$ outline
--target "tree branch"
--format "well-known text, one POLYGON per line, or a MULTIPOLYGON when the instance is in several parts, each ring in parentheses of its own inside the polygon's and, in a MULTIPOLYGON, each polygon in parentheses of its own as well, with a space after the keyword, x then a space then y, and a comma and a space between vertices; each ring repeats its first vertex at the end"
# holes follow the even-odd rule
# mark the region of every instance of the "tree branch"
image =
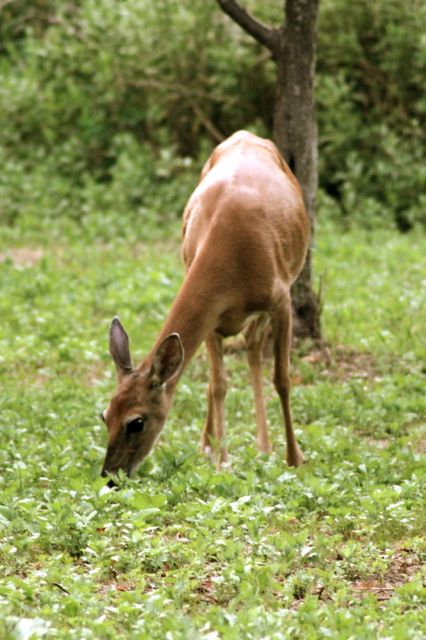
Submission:
POLYGON ((191 101, 190 104, 191 107, 201 123, 206 129, 210 134, 216 143, 220 143, 225 139, 225 135, 220 131, 208 117, 200 107, 196 103, 191 101))
POLYGON ((236 0, 216 0, 223 11, 225 13, 245 31, 260 43, 274 53, 279 45, 279 34, 278 29, 270 28, 263 25, 250 15, 244 8, 240 6, 236 0))

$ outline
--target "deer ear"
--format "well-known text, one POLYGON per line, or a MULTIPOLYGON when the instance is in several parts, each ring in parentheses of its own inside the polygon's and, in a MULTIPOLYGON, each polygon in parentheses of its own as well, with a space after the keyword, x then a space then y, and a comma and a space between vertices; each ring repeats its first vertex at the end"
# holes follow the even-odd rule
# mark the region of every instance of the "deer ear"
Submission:
POLYGON ((184 357, 184 351, 179 334, 173 333, 163 340, 155 353, 150 373, 152 382, 154 386, 161 387, 177 374, 180 370, 182 366, 184 357))
POLYGON ((128 336, 117 316, 113 318, 110 328, 109 337, 109 347, 110 353, 114 361, 117 371, 118 376, 121 377, 132 372, 133 370, 129 348, 129 341, 128 336))

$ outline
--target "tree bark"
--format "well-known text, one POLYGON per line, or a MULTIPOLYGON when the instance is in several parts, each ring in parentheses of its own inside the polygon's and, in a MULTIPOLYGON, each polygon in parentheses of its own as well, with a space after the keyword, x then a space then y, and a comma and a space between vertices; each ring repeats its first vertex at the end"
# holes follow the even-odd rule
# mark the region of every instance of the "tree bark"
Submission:
MULTIPOLYGON (((317 158, 317 131, 315 115, 314 90, 314 82, 316 51, 316 29, 319 0, 285 0, 285 23, 281 31, 279 51, 276 57, 278 76, 274 116, 274 140, 296 176, 302 189, 309 218, 313 237, 315 220, 315 203, 318 179, 317 158)), ((297 336, 317 339, 321 336, 320 319, 320 302, 313 290, 311 265, 312 257, 312 250, 310 247, 304 267, 293 288, 294 331, 297 336)))
MULTIPOLYGON (((279 28, 266 27, 257 21, 234 0, 216 0, 223 11, 259 42, 270 50, 277 65, 277 81, 273 127, 273 138, 301 185, 314 239, 315 203, 318 177, 317 162, 317 134, 314 98, 314 82, 316 55, 316 30, 319 0, 285 0, 284 9, 285 16, 283 25, 279 28)), ((312 242, 305 264, 292 292, 294 327, 294 332, 297 337, 310 337, 316 339, 321 338, 320 313, 320 300, 313 290, 312 283, 312 242)))

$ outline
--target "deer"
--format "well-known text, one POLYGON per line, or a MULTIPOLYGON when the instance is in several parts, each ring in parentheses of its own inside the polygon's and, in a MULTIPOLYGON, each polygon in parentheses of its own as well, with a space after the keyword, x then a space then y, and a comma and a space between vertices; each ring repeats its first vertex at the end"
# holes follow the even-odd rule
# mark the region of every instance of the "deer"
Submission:
POLYGON ((109 349, 116 368, 118 386, 101 418, 107 426, 108 443, 101 475, 117 474, 120 469, 129 477, 151 451, 163 428, 174 397, 178 381, 201 344, 205 342, 209 368, 207 417, 201 439, 202 450, 216 461, 218 467, 228 462, 224 405, 227 383, 223 359, 225 338, 242 333, 246 345, 251 381, 253 387, 258 449, 265 454, 271 453, 263 390, 262 355, 266 332, 272 332, 274 367, 273 382, 281 404, 285 430, 287 464, 296 467, 305 461, 294 432, 290 406, 290 355, 292 332, 291 286, 303 267, 310 239, 310 225, 299 184, 274 143, 247 131, 237 131, 215 148, 202 169, 200 179, 184 210, 182 234, 182 255, 185 268, 184 280, 152 349, 139 366, 133 367, 128 336, 118 317, 113 317, 109 334, 109 349))

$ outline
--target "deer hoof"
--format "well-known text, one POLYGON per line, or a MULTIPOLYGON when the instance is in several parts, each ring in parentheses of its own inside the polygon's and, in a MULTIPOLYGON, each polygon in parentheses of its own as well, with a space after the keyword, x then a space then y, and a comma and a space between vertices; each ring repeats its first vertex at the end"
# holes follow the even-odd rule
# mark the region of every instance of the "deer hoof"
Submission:
POLYGON ((304 464, 305 460, 303 455, 300 449, 297 449, 296 451, 291 454, 293 455, 287 454, 287 462, 288 466, 293 467, 298 467, 304 464))

